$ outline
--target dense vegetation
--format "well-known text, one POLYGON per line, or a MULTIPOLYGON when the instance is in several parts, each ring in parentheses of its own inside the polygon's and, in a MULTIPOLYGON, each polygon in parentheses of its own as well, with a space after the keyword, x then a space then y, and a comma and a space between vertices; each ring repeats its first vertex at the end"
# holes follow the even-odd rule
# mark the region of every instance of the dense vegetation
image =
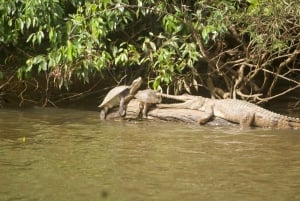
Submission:
POLYGON ((152 88, 162 87, 165 92, 201 94, 205 90, 213 97, 221 98, 225 97, 240 98, 258 102, 267 101, 298 90, 300 86, 300 5, 297 0, 203 0, 193 1, 183 0, 177 1, 135 0, 0 0, 0 100, 11 94, 18 96, 21 103, 28 101, 43 105, 52 104, 74 95, 74 91, 79 93, 83 84, 90 87, 86 92, 91 93, 104 87, 102 80, 114 80, 128 83, 137 76, 143 76, 148 82, 148 86, 152 88))

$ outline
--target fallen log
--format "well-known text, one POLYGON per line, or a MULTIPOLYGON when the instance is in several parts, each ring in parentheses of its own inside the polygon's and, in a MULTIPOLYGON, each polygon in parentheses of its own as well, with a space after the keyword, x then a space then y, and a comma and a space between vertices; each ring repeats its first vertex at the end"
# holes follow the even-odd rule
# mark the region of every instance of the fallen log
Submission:
MULTIPOLYGON (((149 107, 148 115, 146 120, 148 119, 162 121, 181 121, 187 123, 198 124, 199 119, 204 117, 205 116, 206 116, 205 112, 189 109, 166 108, 156 108, 154 104, 152 107, 149 107)), ((129 103, 127 107, 127 111, 125 119, 129 120, 138 119, 139 109, 139 104, 138 100, 134 99, 129 102, 129 103)), ((205 125, 218 126, 232 125, 234 124, 221 118, 215 117, 205 125)), ((107 115, 106 120, 111 120, 118 119, 122 118, 119 115, 118 111, 118 107, 115 107, 110 110, 107 115)))

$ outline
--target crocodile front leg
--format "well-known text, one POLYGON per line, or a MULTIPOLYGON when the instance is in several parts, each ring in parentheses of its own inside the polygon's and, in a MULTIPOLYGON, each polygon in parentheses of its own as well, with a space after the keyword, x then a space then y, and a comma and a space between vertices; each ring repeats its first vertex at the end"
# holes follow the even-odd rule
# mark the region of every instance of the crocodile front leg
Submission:
POLYGON ((248 128, 252 126, 254 121, 254 117, 255 117, 254 113, 249 112, 245 112, 247 113, 242 114, 240 121, 240 123, 239 121, 241 127, 244 128, 248 128))
POLYGON ((211 120, 214 116, 214 112, 213 111, 214 106, 213 104, 210 104, 206 105, 204 112, 205 112, 204 115, 204 117, 203 115, 200 119, 199 117, 198 124, 204 125, 202 124, 205 124, 211 120))

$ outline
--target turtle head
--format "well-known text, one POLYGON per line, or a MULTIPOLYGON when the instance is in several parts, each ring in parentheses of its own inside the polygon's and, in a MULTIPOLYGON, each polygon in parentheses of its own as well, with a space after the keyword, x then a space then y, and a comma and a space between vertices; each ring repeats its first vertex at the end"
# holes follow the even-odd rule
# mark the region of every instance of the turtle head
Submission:
POLYGON ((134 95, 141 86, 142 84, 142 79, 143 78, 139 77, 133 81, 130 87, 130 91, 129 93, 130 95, 134 95))

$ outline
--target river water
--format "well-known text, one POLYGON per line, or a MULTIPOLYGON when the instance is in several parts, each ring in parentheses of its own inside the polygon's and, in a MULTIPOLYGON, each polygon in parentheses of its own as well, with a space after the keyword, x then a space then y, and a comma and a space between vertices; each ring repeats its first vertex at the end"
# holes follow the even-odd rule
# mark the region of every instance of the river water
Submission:
POLYGON ((232 201, 236 200, 251 201, 267 201, 300 200, 300 130, 249 129, 241 130, 238 126, 216 127, 192 125, 183 123, 144 121, 119 121, 99 122, 97 112, 63 109, 29 109, 20 111, 0 109, 0 201, 35 201, 39 200, 44 201, 52 200, 59 201, 94 201, 98 200, 125 201, 182 201, 214 201, 232 201))

